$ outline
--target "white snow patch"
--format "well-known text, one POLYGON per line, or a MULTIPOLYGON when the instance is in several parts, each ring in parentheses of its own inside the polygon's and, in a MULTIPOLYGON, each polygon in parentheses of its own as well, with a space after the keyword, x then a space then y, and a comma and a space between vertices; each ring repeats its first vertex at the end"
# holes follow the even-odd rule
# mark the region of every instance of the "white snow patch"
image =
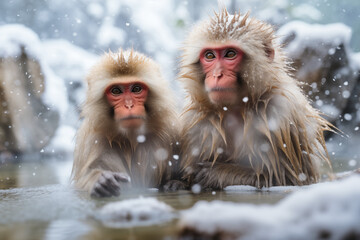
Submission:
POLYGON ((279 41, 283 41, 285 37, 295 34, 295 39, 289 43, 289 44, 286 48, 286 52, 291 53, 291 57, 298 58, 308 46, 325 45, 330 45, 335 47, 343 43, 345 45, 349 45, 352 33, 351 28, 341 23, 337 23, 325 25, 315 24, 308 24, 304 22, 298 21, 293 21, 283 26, 278 30, 277 35, 282 36, 279 41))
POLYGON ((356 65, 357 70, 360 70, 360 53, 354 53, 356 54, 352 54, 351 57, 352 60, 356 65))
POLYGON ((191 187, 191 191, 195 194, 199 194, 201 191, 201 185, 199 184, 195 184, 191 187))
POLYGON ((45 90, 43 95, 42 98, 43 99, 45 104, 47 104, 50 108, 54 108, 59 111, 61 118, 64 118, 67 110, 68 110, 68 105, 67 90, 64 83, 63 79, 57 76, 44 61, 40 60, 40 64, 42 68, 42 72, 44 73, 45 81, 45 90))
POLYGON ((87 10, 88 14, 89 14, 94 17, 99 19, 103 17, 104 15, 104 10, 103 6, 100 5, 102 4, 96 3, 92 2, 94 3, 89 3, 86 10, 87 10))
POLYGON ((37 35, 33 31, 26 27, 22 25, 18 24, 9 24, 0 26, 0 58, 14 57, 18 57, 21 53, 21 49, 24 48, 25 52, 37 60, 39 55, 42 51, 40 40, 37 35))
POLYGON ((319 10, 312 6, 313 5, 303 3, 296 6, 291 11, 293 16, 297 18, 309 19, 316 20, 320 20, 322 16, 322 14, 319 10))
POLYGON ((340 181, 323 183, 310 186, 306 189, 301 189, 281 201, 275 205, 265 205, 243 204, 219 201, 215 201, 211 202, 201 201, 195 204, 191 209, 182 211, 179 223, 181 227, 191 229, 201 234, 212 235, 219 233, 225 233, 232 237, 242 237, 242 239, 292 239, 295 235, 297 239, 318 239, 325 235, 330 235, 332 239, 344 239, 349 233, 360 237, 360 188, 356 187, 360 185, 360 176, 353 176, 340 181))
POLYGON ((100 28, 97 37, 97 42, 103 47, 107 47, 112 44, 112 43, 120 46, 124 44, 125 39, 126 35, 127 35, 125 31, 120 28, 114 26, 111 19, 108 21, 104 21, 103 25, 100 28))
POLYGON ((350 91, 346 90, 345 89, 342 93, 343 98, 348 99, 350 96, 351 95, 350 91))
POLYGON ((84 80, 87 73, 94 64, 95 64, 99 57, 98 56, 72 44, 66 40, 62 39, 58 39, 56 40, 47 40, 43 42, 43 47, 45 52, 48 53, 44 57, 46 61, 55 72, 58 75, 65 80, 68 81, 76 82, 80 84, 84 84, 86 82, 84 80))
POLYGON ((323 104, 325 105, 320 106, 320 111, 322 112, 326 115, 332 117, 336 117, 340 114, 340 110, 336 107, 332 105, 328 104, 323 104))
POLYGON ((141 135, 137 136, 137 142, 142 143, 144 143, 146 141, 146 137, 144 135, 141 135))
POLYGON ((110 203, 106 205, 100 210, 99 215, 100 220, 108 227, 119 228, 125 228, 137 226, 147 226, 151 225, 158 224, 169 221, 175 217, 173 208, 163 202, 161 202, 155 198, 143 198, 141 197, 137 199, 130 199, 122 201, 110 203))
POLYGON ((56 130, 55 135, 52 139, 50 143, 50 144, 45 147, 45 152, 49 153, 54 151, 55 149, 55 153, 61 152, 62 153, 70 153, 74 151, 76 129, 70 126, 66 125, 60 125, 58 129, 56 130))

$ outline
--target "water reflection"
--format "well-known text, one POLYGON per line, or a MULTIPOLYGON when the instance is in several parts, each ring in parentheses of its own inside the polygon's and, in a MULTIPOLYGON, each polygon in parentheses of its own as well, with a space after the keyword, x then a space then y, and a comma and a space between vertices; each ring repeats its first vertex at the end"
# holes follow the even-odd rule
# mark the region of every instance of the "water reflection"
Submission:
POLYGON ((136 198, 140 196, 147 197, 154 197, 178 210, 186 209, 192 206, 199 200, 211 201, 216 200, 258 204, 265 203, 275 203, 287 195, 287 191, 266 192, 262 191, 228 191, 208 192, 197 194, 187 191, 182 191, 175 193, 162 193, 152 189, 144 192, 131 192, 124 194, 117 198, 99 199, 90 198, 86 192, 74 190, 69 184, 69 178, 71 171, 71 160, 57 161, 51 159, 47 161, 42 160, 36 161, 24 161, 16 163, 4 163, 0 165, 0 237, 6 239, 117 239, 121 238, 132 239, 172 239, 176 237, 176 219, 163 224, 146 227, 136 227, 120 229, 113 229, 103 226, 100 221, 96 220, 95 216, 101 207, 110 202, 119 201, 126 199, 136 198))

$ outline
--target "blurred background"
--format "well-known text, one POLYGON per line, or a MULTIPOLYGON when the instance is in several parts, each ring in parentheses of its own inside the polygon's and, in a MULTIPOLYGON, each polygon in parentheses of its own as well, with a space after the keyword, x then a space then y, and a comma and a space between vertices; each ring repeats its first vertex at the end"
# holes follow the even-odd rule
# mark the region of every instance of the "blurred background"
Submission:
MULTIPOLYGON (((63 1, 55 0, 2 0, 0 6, 0 188, 17 186, 34 185, 38 182, 62 182, 68 180, 71 169, 75 132, 80 123, 79 112, 86 93, 85 77, 88 70, 96 61, 99 56, 110 49, 115 52, 118 48, 133 48, 150 56, 160 63, 164 74, 174 87, 178 88, 176 77, 181 44, 188 31, 195 22, 212 14, 218 7, 217 0, 199 0, 193 1, 171 0, 76 0, 63 1), (21 162, 32 162, 31 171, 21 171, 21 162)), ((303 83, 302 87, 314 106, 324 113, 326 118, 343 132, 340 134, 327 133, 327 143, 335 172, 346 171, 360 167, 360 136, 359 132, 360 112, 359 94, 360 44, 360 2, 356 0, 341 1, 329 0, 307 0, 303 1, 279 0, 270 1, 252 0, 223 0, 229 12, 240 11, 244 13, 250 10, 251 16, 259 18, 272 24, 279 35, 278 41, 282 44, 292 62, 294 69, 293 74, 303 83)), ((181 90, 177 90, 180 99, 182 97, 181 90)))

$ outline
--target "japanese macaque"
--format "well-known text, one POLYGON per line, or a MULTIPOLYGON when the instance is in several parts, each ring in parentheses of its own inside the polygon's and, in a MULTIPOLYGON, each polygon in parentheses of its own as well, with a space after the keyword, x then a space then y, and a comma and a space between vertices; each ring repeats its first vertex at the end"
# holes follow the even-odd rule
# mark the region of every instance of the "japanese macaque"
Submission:
POLYGON ((158 65, 152 60, 137 52, 130 50, 120 52, 105 54, 101 60, 93 68, 87 78, 88 84, 87 97, 82 112, 83 122, 77 134, 72 177, 76 187, 89 191, 92 196, 105 197, 119 195, 122 190, 137 187, 161 187, 170 179, 177 162, 172 162, 175 149, 175 139, 178 135, 177 130, 178 126, 172 92, 166 81, 162 77, 158 65))
POLYGON ((180 79, 183 83, 188 96, 189 102, 182 115, 184 124, 182 135, 182 169, 185 179, 192 184, 200 184, 203 189, 221 189, 229 185, 251 185, 260 188, 281 185, 303 185, 318 182, 320 175, 319 167, 323 164, 331 168, 322 131, 332 129, 329 123, 320 116, 317 110, 311 107, 298 85, 297 81, 288 74, 289 70, 286 59, 277 45, 272 27, 264 22, 240 14, 230 15, 225 8, 213 17, 196 25, 185 41, 184 52, 181 60, 180 79))

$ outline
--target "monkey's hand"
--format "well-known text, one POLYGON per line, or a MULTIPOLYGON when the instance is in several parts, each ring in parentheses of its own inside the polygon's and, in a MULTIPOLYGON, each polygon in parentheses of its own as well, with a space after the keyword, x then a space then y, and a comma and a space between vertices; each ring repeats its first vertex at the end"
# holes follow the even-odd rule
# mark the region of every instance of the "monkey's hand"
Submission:
POLYGON ((258 185, 262 186, 265 184, 262 182, 257 184, 257 178, 254 170, 253 169, 235 164, 227 163, 215 163, 213 166, 211 162, 204 163, 199 163, 195 169, 194 178, 194 183, 200 184, 203 190, 212 189, 222 189, 227 186, 232 185, 249 185, 258 187, 258 185))
POLYGON ((91 196, 94 197, 104 197, 119 196, 120 194, 121 188, 121 184, 130 182, 130 177, 123 173, 119 172, 103 171, 96 182, 95 183, 91 191, 91 196))
POLYGON ((163 187, 163 191, 168 192, 172 192, 180 190, 184 190, 186 188, 186 184, 183 182, 179 180, 171 180, 167 182, 163 187))

